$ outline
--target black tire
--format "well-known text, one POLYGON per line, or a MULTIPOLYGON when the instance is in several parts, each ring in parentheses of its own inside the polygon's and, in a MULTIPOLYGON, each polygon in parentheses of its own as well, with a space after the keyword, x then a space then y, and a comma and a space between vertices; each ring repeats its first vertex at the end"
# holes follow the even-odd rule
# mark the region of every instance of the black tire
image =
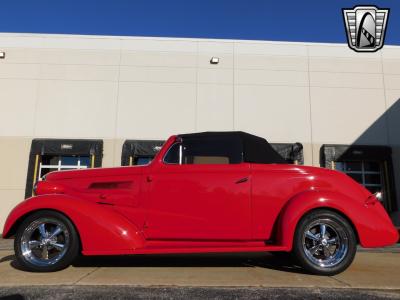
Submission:
POLYGON ((76 258, 80 251, 80 242, 79 237, 75 228, 71 221, 64 215, 55 211, 49 210, 42 210, 29 215, 21 224, 17 230, 14 242, 14 248, 17 261, 22 268, 27 271, 38 272, 52 272, 64 269, 70 265, 76 258), (50 239, 52 232, 46 230, 43 232, 48 233, 48 244, 39 246, 34 246, 35 250, 31 250, 29 255, 22 253, 26 253, 26 247, 30 247, 30 242, 36 243, 42 241, 42 235, 39 229, 41 224, 45 224, 43 228, 53 228, 60 227, 63 231, 56 236, 50 239), (47 259, 34 254, 34 252, 42 253, 44 246, 47 253, 47 259), (27 238, 29 235, 38 237, 33 240, 27 238), (53 254, 58 251, 61 253, 58 256, 53 254), (50 261, 50 255, 55 255, 50 261), (66 243, 63 244, 58 240, 62 240, 66 243), (49 223, 45 223, 46 219, 49 223), (36 227, 37 225, 37 229, 31 229, 36 227), (57 245, 58 250, 54 245, 57 245))
POLYGON ((346 219, 339 214, 329 210, 323 209, 318 209, 306 214, 299 222, 296 228, 293 244, 293 254, 298 262, 304 269, 313 274, 331 276, 342 272, 348 268, 354 259, 357 248, 357 239, 352 227, 346 219), (320 233, 325 231, 325 236, 320 233))

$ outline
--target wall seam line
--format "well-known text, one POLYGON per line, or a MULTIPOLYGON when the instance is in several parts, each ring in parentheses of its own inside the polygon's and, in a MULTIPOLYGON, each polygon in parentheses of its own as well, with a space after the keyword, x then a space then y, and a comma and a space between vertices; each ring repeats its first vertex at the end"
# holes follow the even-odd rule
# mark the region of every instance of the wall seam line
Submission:
POLYGON ((309 45, 306 45, 307 53, 307 66, 308 86, 308 90, 309 96, 308 94, 309 102, 309 112, 310 132, 311 152, 311 157, 312 161, 311 165, 314 165, 314 151, 313 132, 312 112, 311 87, 310 70, 310 60, 309 45))
POLYGON ((232 50, 233 54, 232 57, 232 66, 233 70, 232 75, 232 130, 234 130, 236 129, 235 120, 236 107, 235 106, 236 103, 235 98, 236 97, 235 93, 236 85, 235 81, 236 65, 236 44, 234 41, 232 44, 233 49, 232 50))
POLYGON ((113 166, 116 166, 115 156, 116 152, 116 147, 117 143, 116 143, 118 127, 119 108, 119 104, 120 84, 121 64, 122 58, 122 39, 120 39, 119 56, 118 72, 117 79, 116 84, 117 82, 116 100, 115 117, 114 128, 113 147, 113 159, 112 157, 113 166))
POLYGON ((196 67, 195 86, 195 123, 194 121, 195 129, 196 133, 198 129, 198 112, 199 114, 198 105, 198 87, 199 83, 198 79, 199 69, 199 41, 197 41, 196 44, 196 67))
MULTIPOLYGON (((382 79, 383 89, 385 108, 385 112, 387 112, 389 108, 388 105, 387 100, 386 89, 385 78, 385 74, 383 64, 383 55, 381 51, 380 53, 380 57, 381 69, 382 79)), ((387 141, 387 145, 391 145, 390 144, 389 123, 387 113, 384 113, 385 117, 386 136, 387 141)))

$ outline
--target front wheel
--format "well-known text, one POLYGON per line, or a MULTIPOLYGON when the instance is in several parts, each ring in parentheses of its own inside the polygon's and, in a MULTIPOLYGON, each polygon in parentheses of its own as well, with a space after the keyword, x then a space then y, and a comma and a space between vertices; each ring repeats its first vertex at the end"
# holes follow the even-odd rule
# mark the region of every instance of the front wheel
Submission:
POLYGON ((334 212, 322 209, 313 211, 302 218, 298 224, 295 234, 293 248, 294 255, 302 267, 311 273, 321 275, 335 275, 347 269, 354 259, 357 247, 357 240, 353 228, 345 218, 334 212))
POLYGON ((74 226, 69 219, 62 214, 54 211, 39 211, 27 217, 18 228, 15 238, 14 246, 17 262, 26 270, 40 272, 50 272, 60 270, 68 266, 77 256, 79 252, 79 238, 74 226))

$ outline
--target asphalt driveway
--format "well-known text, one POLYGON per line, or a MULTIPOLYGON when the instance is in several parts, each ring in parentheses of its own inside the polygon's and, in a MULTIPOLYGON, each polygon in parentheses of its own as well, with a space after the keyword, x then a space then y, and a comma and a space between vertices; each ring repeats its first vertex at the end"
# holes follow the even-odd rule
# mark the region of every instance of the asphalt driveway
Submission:
POLYGON ((319 300, 323 299, 326 300, 349 299, 353 300, 386 299, 399 299, 399 292, 395 291, 340 289, 322 288, 274 288, 252 287, 229 288, 211 287, 144 287, 122 286, 41 286, 29 286, 27 287, 6 287, 0 288, 0 299, 13 299, 17 300, 28 299, 54 300, 63 299, 141 299, 189 299, 193 300, 202 299, 218 299, 222 300, 241 299, 251 300, 260 299, 272 299, 287 300, 296 299, 319 300))

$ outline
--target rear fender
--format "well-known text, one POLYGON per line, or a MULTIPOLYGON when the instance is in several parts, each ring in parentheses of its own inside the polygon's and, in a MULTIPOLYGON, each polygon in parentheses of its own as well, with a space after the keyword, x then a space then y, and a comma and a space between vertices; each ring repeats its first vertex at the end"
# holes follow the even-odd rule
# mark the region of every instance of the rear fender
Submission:
POLYGON ((80 237, 83 254, 122 254, 132 250, 144 247, 144 239, 139 228, 113 209, 112 206, 104 205, 82 200, 66 195, 58 195, 44 195, 30 198, 22 202, 12 210, 7 219, 4 228, 3 237, 8 237, 15 225, 19 223, 24 217, 33 212, 40 210, 54 210, 64 214, 70 219, 75 226, 80 237))
POLYGON ((340 193, 327 191, 306 191, 295 196, 288 201, 282 211, 279 218, 277 236, 278 243, 286 248, 290 251, 293 245, 293 240, 297 224, 303 216, 312 210, 320 208, 331 209, 341 214, 348 219, 353 227, 361 245, 364 247, 379 247, 389 245, 394 243, 398 240, 398 235, 390 219, 379 201, 372 205, 366 205, 364 199, 354 199, 340 193))

